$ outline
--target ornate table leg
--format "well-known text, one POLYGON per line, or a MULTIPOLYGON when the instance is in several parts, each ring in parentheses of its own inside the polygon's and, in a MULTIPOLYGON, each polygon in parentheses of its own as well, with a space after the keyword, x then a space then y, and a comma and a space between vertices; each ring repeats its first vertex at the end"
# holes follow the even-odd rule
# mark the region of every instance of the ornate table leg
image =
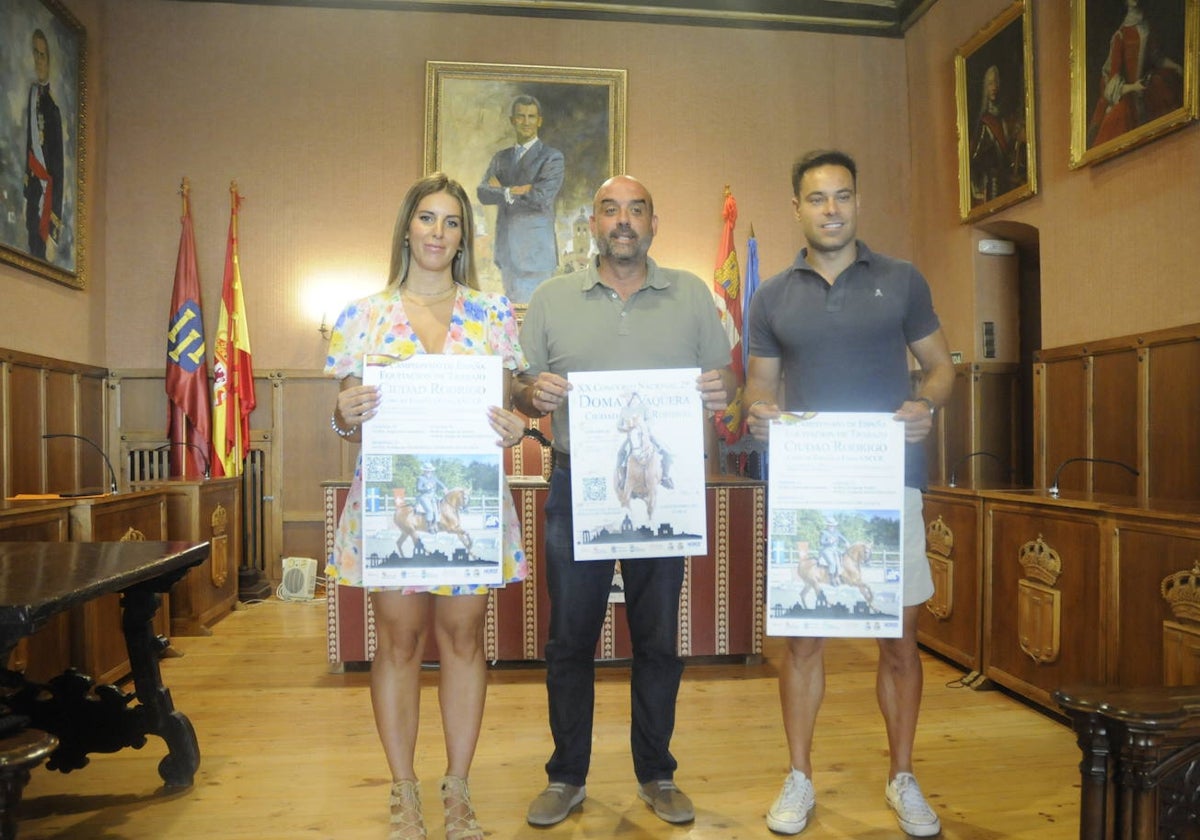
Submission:
POLYGON ((169 690, 163 685, 159 665, 159 646, 151 624, 162 597, 154 588, 165 585, 168 589, 171 582, 155 581, 145 586, 136 586, 125 591, 122 596, 123 614, 122 621, 137 698, 145 715, 146 731, 162 737, 170 750, 159 764, 159 774, 169 787, 191 787, 200 760, 199 747, 193 727, 186 716, 175 710, 169 690))
POLYGON ((1107 812, 1110 787, 1108 768, 1111 747, 1105 719, 1101 715, 1075 710, 1068 710, 1082 756, 1079 766, 1081 783, 1080 840, 1096 840, 1111 838, 1113 833, 1107 823, 1107 812))

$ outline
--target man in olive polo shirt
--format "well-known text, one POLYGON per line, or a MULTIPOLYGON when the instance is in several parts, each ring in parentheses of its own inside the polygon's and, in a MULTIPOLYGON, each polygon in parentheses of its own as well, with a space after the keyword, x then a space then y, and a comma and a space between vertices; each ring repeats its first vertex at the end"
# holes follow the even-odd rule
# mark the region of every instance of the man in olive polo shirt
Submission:
MULTIPOLYGON (((697 386, 706 410, 723 410, 734 381, 728 364, 730 347, 708 286, 692 273, 660 267, 647 256, 658 222, 648 190, 633 177, 619 176, 606 181, 596 193, 590 226, 599 254, 587 271, 562 275, 541 284, 533 294, 521 329, 521 342, 530 366, 514 390, 516 407, 533 418, 551 414, 556 460, 545 510, 546 577, 551 609, 549 638, 546 647, 549 722, 556 748, 546 765, 549 784, 528 808, 527 822, 545 827, 562 821, 583 802, 591 752, 594 699, 594 654, 603 624, 615 561, 574 562, 567 402, 568 372, 682 368, 700 368, 697 386)), ((694 820, 693 803, 672 782, 677 764, 669 749, 683 664, 677 654, 678 608, 684 572, 683 557, 633 559, 622 564, 628 622, 633 651, 631 744, 639 794, 665 822, 684 823, 694 820)))

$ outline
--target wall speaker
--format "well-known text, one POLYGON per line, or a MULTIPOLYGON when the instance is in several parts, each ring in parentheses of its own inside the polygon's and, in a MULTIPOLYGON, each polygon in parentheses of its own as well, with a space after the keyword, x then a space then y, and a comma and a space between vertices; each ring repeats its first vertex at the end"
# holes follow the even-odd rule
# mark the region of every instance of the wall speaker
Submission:
POLYGON ((282 580, 278 588, 277 595, 281 600, 310 600, 314 598, 315 590, 317 562, 314 558, 302 557, 284 557, 282 561, 282 580))

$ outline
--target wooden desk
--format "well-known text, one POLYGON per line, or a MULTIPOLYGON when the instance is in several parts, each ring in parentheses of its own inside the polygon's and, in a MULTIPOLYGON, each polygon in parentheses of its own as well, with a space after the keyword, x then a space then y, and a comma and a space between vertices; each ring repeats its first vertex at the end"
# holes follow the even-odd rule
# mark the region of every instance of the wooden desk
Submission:
MULTIPOLYGON (((707 555, 689 557, 680 600, 678 654, 695 662, 715 658, 755 661, 761 659, 765 629, 765 599, 762 588, 766 561, 766 483, 733 476, 713 476, 708 479, 706 492, 709 544, 707 555)), ((545 572, 543 523, 548 484, 539 478, 509 476, 510 488, 521 525, 531 575, 523 582, 491 591, 485 624, 485 653, 488 661, 537 662, 544 660, 544 647, 549 634, 549 595, 541 580, 545 572)), ((338 585, 327 588, 328 657, 334 672, 344 669, 344 664, 369 662, 375 655, 376 631, 370 602, 365 589, 338 585)), ((623 660, 633 655, 622 603, 609 603, 596 657, 603 660, 623 660)), ((349 482, 324 482, 326 555, 331 554, 335 527, 348 491, 349 482)), ((424 660, 437 661, 436 647, 430 634, 424 660)))
POLYGON ((211 635, 210 627, 231 612, 238 595, 238 568, 242 561, 242 509, 241 496, 242 480, 239 476, 210 479, 178 479, 131 483, 131 490, 158 490, 165 496, 168 534, 171 539, 210 542, 211 556, 181 581, 170 594, 170 631, 172 636, 211 635))
POLYGON ((190 787, 199 764, 199 749, 191 722, 175 709, 169 692, 162 684, 153 620, 164 593, 190 570, 210 556, 208 543, 131 541, 114 543, 0 542, 0 661, 5 661, 17 643, 62 613, 107 594, 120 593, 122 626, 135 688, 133 696, 109 684, 93 691, 90 677, 70 670, 43 685, 29 682, 21 674, 3 671, 3 703, 12 713, 29 717, 32 727, 56 735, 60 745, 51 753, 47 766, 65 773, 86 766, 89 752, 115 752, 127 746, 142 748, 148 734, 158 735, 167 743, 168 753, 159 765, 159 773, 168 787, 190 787), (136 696, 139 706, 128 706, 136 696))

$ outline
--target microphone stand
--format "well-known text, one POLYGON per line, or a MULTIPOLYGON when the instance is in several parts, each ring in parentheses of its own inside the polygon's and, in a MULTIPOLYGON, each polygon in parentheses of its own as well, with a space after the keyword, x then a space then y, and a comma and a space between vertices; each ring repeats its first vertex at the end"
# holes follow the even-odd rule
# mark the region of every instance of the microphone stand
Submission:
MULTIPOLYGON (((203 448, 195 444, 183 441, 179 441, 162 445, 154 451, 162 451, 170 449, 177 446, 188 447, 196 450, 199 454, 202 460, 203 466, 203 478, 207 480, 211 479, 211 474, 210 463, 207 454, 203 448)), ((184 468, 180 472, 181 476, 186 477, 187 470, 185 458, 184 468)))
POLYGON ((1051 498, 1058 498, 1060 493, 1059 484, 1059 478, 1062 471, 1067 465, 1076 462, 1104 463, 1118 466, 1126 470, 1135 476, 1140 476, 1139 471, 1133 467, 1123 462, 1112 459, 1087 457, 1074 457, 1067 459, 1060 464, 1055 473, 1054 480, 1047 492, 1051 498))
POLYGON ((82 441, 97 451, 103 460, 107 468, 110 478, 109 493, 113 495, 118 494, 118 485, 115 471, 111 462, 108 456, 100 446, 90 439, 81 435, 69 433, 52 433, 48 434, 43 434, 42 438, 46 440, 60 438, 70 438, 82 441))
POLYGON ((957 487, 956 478, 957 469, 971 459, 978 456, 986 456, 991 458, 996 461, 998 465, 1003 466, 1000 458, 995 454, 988 451, 979 450, 969 453, 958 460, 951 469, 948 485, 948 487, 953 488, 957 487))

